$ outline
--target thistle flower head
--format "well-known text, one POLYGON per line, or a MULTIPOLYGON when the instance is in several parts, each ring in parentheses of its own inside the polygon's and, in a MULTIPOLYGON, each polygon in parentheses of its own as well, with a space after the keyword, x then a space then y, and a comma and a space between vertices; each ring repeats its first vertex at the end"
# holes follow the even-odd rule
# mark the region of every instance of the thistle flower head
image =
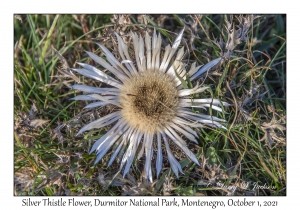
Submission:
POLYGON ((82 85, 74 85, 73 88, 91 94, 75 96, 74 100, 99 100, 84 107, 89 108, 104 106, 108 104, 112 104, 119 108, 116 111, 86 125, 77 134, 91 129, 103 127, 109 125, 113 125, 108 132, 95 142, 90 152, 96 151, 95 165, 105 155, 114 143, 118 142, 110 158, 108 166, 112 164, 121 149, 126 149, 120 164, 120 171, 125 166, 123 177, 129 171, 140 144, 143 145, 138 156, 145 154, 145 160, 144 169, 148 179, 152 182, 152 176, 151 161, 154 153, 153 146, 155 140, 157 142, 156 163, 156 176, 160 174, 162 167, 162 140, 167 152, 167 157, 174 172, 178 178, 178 171, 182 172, 181 166, 173 155, 169 146, 168 140, 173 141, 194 163, 199 164, 197 158, 188 148, 185 141, 180 136, 184 136, 189 140, 197 143, 197 134, 193 128, 206 126, 225 128, 220 122, 226 121, 209 115, 194 113, 191 108, 196 107, 202 109, 210 108, 222 112, 220 105, 226 106, 230 105, 213 98, 189 99, 190 95, 205 91, 208 87, 199 87, 198 83, 193 89, 183 89, 179 76, 183 78, 188 76, 192 82, 218 63, 222 58, 217 58, 199 69, 193 63, 188 73, 185 69, 186 65, 182 61, 184 54, 184 47, 177 51, 183 35, 183 29, 179 34, 172 45, 168 45, 161 53, 162 38, 154 30, 152 38, 147 32, 144 39, 135 33, 131 34, 133 44, 128 47, 117 33, 119 60, 103 45, 98 44, 105 55, 108 62, 94 54, 90 52, 86 52, 93 60, 115 76, 110 76, 97 68, 88 64, 78 63, 82 68, 73 70, 85 76, 107 84, 108 88, 100 88, 82 85))
POLYGON ((175 116, 178 106, 179 101, 178 98, 178 90, 176 89, 176 85, 172 77, 159 71, 149 70, 135 75, 131 80, 125 82, 120 93, 120 103, 122 107, 121 113, 127 123, 144 133, 154 134, 170 124, 175 116))

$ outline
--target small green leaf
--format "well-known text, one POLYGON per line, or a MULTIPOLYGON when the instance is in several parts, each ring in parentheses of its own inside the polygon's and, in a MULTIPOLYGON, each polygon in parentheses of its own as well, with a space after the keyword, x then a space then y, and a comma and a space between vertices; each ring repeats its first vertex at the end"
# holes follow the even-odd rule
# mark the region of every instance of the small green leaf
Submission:
POLYGON ((53 196, 53 194, 50 188, 46 187, 44 188, 45 190, 47 195, 49 196, 53 196))
POLYGON ((208 158, 208 163, 211 164, 218 164, 218 161, 216 151, 214 147, 209 147, 206 153, 206 158, 208 158))

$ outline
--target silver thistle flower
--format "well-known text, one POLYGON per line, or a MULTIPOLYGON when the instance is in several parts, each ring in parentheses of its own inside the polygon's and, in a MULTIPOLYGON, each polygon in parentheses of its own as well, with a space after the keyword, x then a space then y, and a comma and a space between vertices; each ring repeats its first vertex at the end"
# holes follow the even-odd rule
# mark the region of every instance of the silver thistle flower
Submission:
POLYGON ((174 173, 178 178, 178 171, 182 172, 181 166, 172 153, 168 143, 168 139, 172 140, 192 161, 199 165, 197 158, 188 148, 185 142, 178 133, 182 134, 188 139, 196 143, 197 133, 191 128, 203 127, 203 125, 227 129, 220 122, 226 121, 216 117, 192 112, 191 107, 196 107, 205 109, 208 107, 221 112, 220 105, 226 106, 230 104, 211 98, 189 100, 189 95, 205 91, 209 87, 199 87, 198 83, 193 89, 183 89, 180 81, 175 72, 184 79, 186 73, 192 82, 218 63, 222 58, 218 58, 199 68, 193 63, 187 74, 185 69, 185 64, 181 61, 184 55, 184 47, 176 53, 183 36, 183 29, 179 34, 172 46, 168 45, 165 49, 164 55, 161 57, 161 46, 162 40, 160 34, 156 35, 155 29, 153 35, 145 34, 145 40, 135 33, 131 33, 135 58, 130 57, 128 47, 117 33, 119 55, 123 61, 118 60, 104 45, 98 44, 104 53, 108 62, 94 54, 90 52, 86 52, 92 59, 113 74, 116 78, 111 77, 95 67, 82 63, 78 63, 82 68, 73 70, 84 76, 98 80, 112 86, 111 88, 99 88, 75 84, 72 89, 80 90, 92 94, 75 96, 74 100, 100 100, 86 106, 85 108, 99 107, 109 104, 117 106, 118 110, 86 125, 79 131, 77 135, 90 129, 99 128, 115 123, 108 132, 95 142, 90 152, 96 151, 96 165, 116 141, 120 142, 111 156, 108 166, 112 163, 122 148, 128 145, 120 165, 120 171, 126 165, 123 173, 124 177, 131 167, 139 144, 143 144, 139 156, 145 152, 145 161, 144 168, 147 178, 152 182, 151 160, 153 155, 153 142, 157 140, 156 173, 158 178, 162 168, 162 139, 166 148, 168 159, 174 173))

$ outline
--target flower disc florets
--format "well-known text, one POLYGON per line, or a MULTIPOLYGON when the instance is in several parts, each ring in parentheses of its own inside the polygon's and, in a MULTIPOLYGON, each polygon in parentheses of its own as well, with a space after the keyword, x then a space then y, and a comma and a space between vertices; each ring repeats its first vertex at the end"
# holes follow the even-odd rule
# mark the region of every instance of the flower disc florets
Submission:
POLYGON ((124 83, 120 93, 120 103, 122 107, 121 113, 125 120, 132 126, 142 131, 142 132, 154 134, 170 124, 176 115, 179 101, 178 98, 178 93, 174 79, 172 76, 158 71, 146 71, 144 72, 138 73, 129 80, 124 83))

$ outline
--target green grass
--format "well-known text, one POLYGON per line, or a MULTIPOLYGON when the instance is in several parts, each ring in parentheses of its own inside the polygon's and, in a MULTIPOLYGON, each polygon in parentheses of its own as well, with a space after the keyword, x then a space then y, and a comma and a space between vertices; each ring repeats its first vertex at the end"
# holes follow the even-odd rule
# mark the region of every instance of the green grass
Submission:
MULTIPOLYGON (((146 195, 228 195, 227 190, 218 188, 218 183, 224 183, 228 186, 237 186, 244 182, 248 182, 250 187, 246 189, 239 188, 233 195, 286 195, 286 141, 285 134, 286 98, 286 27, 284 15, 263 15, 255 20, 247 33, 248 39, 235 47, 233 53, 235 57, 225 61, 217 71, 206 78, 204 85, 210 85, 211 89, 199 97, 214 97, 233 105, 224 109, 228 114, 212 113, 228 121, 227 130, 206 128, 199 130, 199 145, 189 144, 189 146, 199 159, 201 166, 197 166, 178 151, 175 155, 183 167, 184 172, 177 180, 166 161, 161 175, 152 185, 144 183, 142 177, 143 159, 135 161, 129 174, 123 180, 118 172, 118 163, 107 168, 108 154, 97 165, 93 165, 95 155, 87 153, 94 141, 105 133, 105 129, 87 132, 82 136, 75 136, 82 125, 93 120, 93 111, 81 111, 87 103, 68 100, 78 93, 71 90, 66 86, 76 83, 71 78, 63 77, 64 65, 53 49, 54 48, 63 56, 70 67, 74 67, 76 62, 91 62, 84 51, 100 52, 94 42, 109 44, 106 39, 114 31, 143 31, 147 28, 159 31, 166 42, 172 41, 174 36, 188 21, 194 25, 185 25, 185 41, 181 44, 189 46, 189 53, 184 58, 189 65, 195 61, 200 65, 220 56, 220 53, 226 53, 225 47, 221 50, 215 42, 214 37, 219 41, 220 36, 226 44, 229 35, 224 28, 226 15, 205 15, 201 16, 187 15, 169 15, 163 25, 158 26, 159 15, 148 15, 144 18, 148 22, 138 22, 142 20, 136 15, 128 15, 129 23, 117 24, 111 20, 112 15, 21 15, 22 21, 14 19, 14 41, 15 45, 14 64, 14 141, 15 195, 119 195, 129 193, 128 189, 135 188, 147 191, 146 195), (49 120, 44 124, 36 128, 28 125, 29 113, 33 104, 37 107, 36 119, 49 120), (251 190, 256 182, 262 185, 275 186, 274 190, 251 190), (189 43, 192 33, 198 37, 194 39, 192 49, 189 43), (257 92, 252 95, 246 93, 257 88, 257 92), (60 125, 65 125, 58 133, 55 129, 60 125), (269 147, 265 144, 271 141, 270 135, 274 142, 269 147)), ((94 85, 99 84, 80 76, 81 81, 94 85)), ((110 107, 96 111, 100 115, 108 111, 110 107)), ((234 18, 237 26, 238 21, 234 18)), ((187 80, 187 85, 191 85, 187 80)))

